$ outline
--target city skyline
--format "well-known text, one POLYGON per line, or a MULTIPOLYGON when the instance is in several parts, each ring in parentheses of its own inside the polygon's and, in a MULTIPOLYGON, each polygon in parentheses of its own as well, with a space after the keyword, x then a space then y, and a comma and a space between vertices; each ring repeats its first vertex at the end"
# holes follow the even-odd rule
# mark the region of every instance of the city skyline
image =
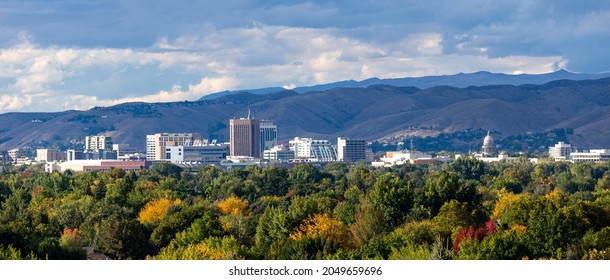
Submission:
POLYGON ((545 73, 564 68, 573 72, 596 73, 608 71, 610 59, 605 49, 610 40, 610 4, 603 2, 584 3, 529 1, 470 1, 459 5, 441 1, 395 1, 346 3, 342 1, 297 1, 273 3, 258 1, 222 3, 183 1, 176 3, 128 1, 83 2, 30 0, 3 2, 0 8, 0 113, 20 111, 60 111, 64 109, 83 109, 133 101, 156 102, 195 100, 207 94, 228 90, 281 86, 288 88, 352 79, 413 77, 486 71, 514 74, 523 73, 545 73))

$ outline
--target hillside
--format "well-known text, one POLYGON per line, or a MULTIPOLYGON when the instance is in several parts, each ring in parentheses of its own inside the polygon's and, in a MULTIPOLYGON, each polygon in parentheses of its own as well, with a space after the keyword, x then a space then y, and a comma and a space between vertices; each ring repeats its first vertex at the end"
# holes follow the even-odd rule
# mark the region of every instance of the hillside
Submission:
POLYGON ((267 119, 277 123, 280 141, 299 136, 307 136, 330 139, 340 136, 372 140, 399 134, 405 131, 429 130, 452 132, 468 129, 494 130, 494 137, 502 138, 513 135, 545 131, 555 128, 570 128, 575 131, 569 140, 581 147, 610 147, 610 77, 605 79, 578 81, 560 80, 541 85, 500 85, 461 88, 441 86, 421 90, 413 87, 399 87, 384 85, 374 85, 363 88, 338 88, 322 91, 303 93, 288 91, 262 95, 241 93, 204 101, 148 104, 144 103, 130 103, 107 107, 100 107, 85 111, 70 111, 55 113, 10 113, 0 115, 0 150, 27 146, 38 147, 60 142, 64 143, 82 140, 86 135, 101 134, 112 136, 116 143, 127 143, 143 150, 145 145, 145 135, 161 132, 197 132, 212 139, 228 142, 228 123, 230 118, 245 116, 249 108, 256 118, 267 119))

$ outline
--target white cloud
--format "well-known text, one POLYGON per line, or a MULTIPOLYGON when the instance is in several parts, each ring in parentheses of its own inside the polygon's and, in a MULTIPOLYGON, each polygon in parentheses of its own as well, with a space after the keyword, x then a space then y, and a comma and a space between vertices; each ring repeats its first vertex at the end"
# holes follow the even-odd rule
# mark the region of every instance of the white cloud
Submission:
POLYGON ((75 95, 69 97, 66 101, 66 105, 72 108, 82 110, 88 109, 95 106, 109 106, 122 103, 131 102, 169 102, 189 100, 196 100, 207 94, 218 92, 229 88, 233 88, 239 84, 235 79, 231 77, 209 78, 205 77, 197 84, 190 84, 184 91, 180 85, 174 85, 171 90, 165 91, 160 91, 159 93, 136 97, 128 97, 117 99, 113 99, 109 100, 105 99, 100 99, 95 96, 75 95))
MULTIPOLYGON (((25 111, 61 110, 64 105, 69 109, 87 109, 94 106, 106 106, 132 101, 161 102, 195 100, 206 94, 222 91, 283 85, 287 88, 352 79, 360 80, 373 77, 386 78, 448 74, 483 70, 508 73, 545 73, 567 65, 567 59, 559 55, 530 56, 520 55, 490 56, 487 49, 495 47, 490 43, 491 29, 478 28, 480 32, 466 32, 453 36, 432 32, 405 34, 402 40, 378 42, 354 38, 346 30, 323 28, 305 28, 256 24, 247 28, 218 29, 210 27, 203 29, 200 34, 190 34, 171 39, 163 36, 150 48, 141 49, 121 48, 85 48, 35 45, 30 37, 24 35, 14 46, 0 50, 0 112, 20 110, 25 111), (448 51, 446 37, 457 51, 448 51)), ((512 27, 497 27, 501 30, 512 27)))
POLYGON ((0 112, 18 110, 23 108, 28 105, 32 104, 32 96, 26 96, 6 95, 0 94, 0 112))

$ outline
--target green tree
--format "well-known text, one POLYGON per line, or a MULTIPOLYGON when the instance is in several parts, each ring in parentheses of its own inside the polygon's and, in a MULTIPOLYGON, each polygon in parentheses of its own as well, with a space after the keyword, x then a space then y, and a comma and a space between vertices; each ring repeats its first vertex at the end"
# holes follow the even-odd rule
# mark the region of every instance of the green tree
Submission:
POLYGON ((444 172, 430 174, 430 175, 423 190, 424 200, 424 205, 430 208, 432 216, 435 216, 438 212, 443 204, 451 200, 456 200, 459 202, 466 202, 477 206, 479 202, 479 197, 476 190, 476 186, 470 181, 465 182, 460 180, 456 173, 444 172))
POLYGON ((146 228, 137 221, 133 219, 127 219, 123 216, 113 215, 101 221, 98 231, 97 249, 103 253, 114 259, 144 259, 150 252, 150 247, 148 241, 148 236, 146 228))
POLYGON ((469 157, 460 157, 451 164, 452 170, 462 177, 467 180, 480 180, 481 176, 485 173, 485 164, 481 161, 475 158, 469 157))
POLYGON ((170 208, 170 211, 166 212, 165 216, 161 221, 158 226, 154 228, 150 237, 152 244, 159 247, 164 247, 168 245, 177 233, 187 228, 197 219, 202 217, 209 207, 202 205, 188 205, 183 204, 170 208))
POLYGON ((255 237, 255 254, 262 258, 269 259, 274 259, 279 252, 283 244, 286 240, 291 230, 292 229, 287 227, 287 222, 288 218, 285 212, 278 208, 272 206, 266 208, 264 212, 259 219, 255 237))
POLYGON ((385 221, 390 228, 393 228, 401 224, 405 221, 406 214, 409 213, 414 204, 414 195, 409 182, 406 180, 402 180, 395 175, 390 173, 386 173, 378 178, 377 179, 372 189, 368 192, 367 197, 368 200, 375 209, 383 213, 385 221))

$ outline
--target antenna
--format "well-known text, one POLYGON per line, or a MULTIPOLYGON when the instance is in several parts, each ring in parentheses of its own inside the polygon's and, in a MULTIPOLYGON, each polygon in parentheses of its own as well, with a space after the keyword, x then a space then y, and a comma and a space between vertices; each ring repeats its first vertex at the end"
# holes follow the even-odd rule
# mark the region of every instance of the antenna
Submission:
POLYGON ((252 119, 251 116, 251 111, 252 110, 248 109, 248 115, 247 119, 252 119))
POLYGON ((414 147, 413 138, 411 138, 410 141, 410 150, 413 151, 414 151, 414 147))

